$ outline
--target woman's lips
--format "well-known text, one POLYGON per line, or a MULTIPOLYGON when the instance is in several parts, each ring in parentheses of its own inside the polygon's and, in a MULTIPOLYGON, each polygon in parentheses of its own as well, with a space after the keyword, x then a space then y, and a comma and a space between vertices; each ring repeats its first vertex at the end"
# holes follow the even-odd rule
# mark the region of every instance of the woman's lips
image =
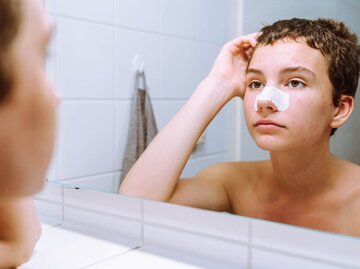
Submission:
POLYGON ((256 127, 268 129, 275 128, 285 128, 285 126, 278 123, 274 121, 267 119, 262 119, 258 121, 253 125, 256 127))

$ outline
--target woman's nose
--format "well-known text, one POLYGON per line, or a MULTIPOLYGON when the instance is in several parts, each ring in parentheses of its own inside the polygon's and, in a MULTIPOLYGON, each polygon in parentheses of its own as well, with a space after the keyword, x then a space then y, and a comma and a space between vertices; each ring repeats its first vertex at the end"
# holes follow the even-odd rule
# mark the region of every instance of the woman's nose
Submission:
POLYGON ((258 111, 265 112, 267 111, 272 112, 276 112, 277 110, 277 108, 273 102, 269 100, 258 100, 257 103, 257 107, 258 111))

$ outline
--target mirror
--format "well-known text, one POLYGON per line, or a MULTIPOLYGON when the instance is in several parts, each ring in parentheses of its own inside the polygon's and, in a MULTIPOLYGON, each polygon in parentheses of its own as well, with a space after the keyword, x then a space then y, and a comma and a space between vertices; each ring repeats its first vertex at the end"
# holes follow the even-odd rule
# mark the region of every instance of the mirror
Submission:
MULTIPOLYGON (((93 1, 80 9, 74 9, 70 1, 45 1, 45 5, 56 27, 56 34, 50 47, 50 55, 46 60, 46 69, 62 98, 60 109, 56 151, 48 175, 49 180, 91 189, 117 194, 118 190, 123 156, 128 134, 132 98, 134 93, 134 74, 138 67, 134 59, 139 59, 144 62, 147 83, 158 127, 160 131, 186 101, 209 71, 222 45, 238 35, 257 31, 265 24, 269 24, 279 19, 298 17, 312 19, 322 17, 343 20, 351 30, 360 36, 360 25, 359 20, 360 2, 355 0, 290 1, 286 0, 246 0, 242 1, 230 0, 151 0, 136 1, 124 0, 110 1, 93 1)), ((258 149, 247 131, 242 114, 241 103, 234 101, 226 106, 205 131, 203 141, 195 149, 182 174, 183 178, 191 177, 204 168, 212 164, 229 161, 263 160, 268 158, 267 152, 258 149)), ((359 106, 358 102, 350 120, 333 136, 331 145, 333 153, 360 165, 360 143, 357 137, 360 126, 359 106)))

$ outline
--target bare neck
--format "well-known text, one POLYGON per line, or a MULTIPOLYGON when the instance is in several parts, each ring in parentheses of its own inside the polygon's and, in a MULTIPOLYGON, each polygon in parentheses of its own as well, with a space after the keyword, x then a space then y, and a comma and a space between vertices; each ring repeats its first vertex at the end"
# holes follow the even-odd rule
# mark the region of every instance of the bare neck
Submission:
POLYGON ((332 188, 337 182, 338 177, 336 174, 337 169, 336 168, 339 164, 338 160, 330 152, 328 143, 324 143, 324 144, 306 148, 296 149, 284 152, 271 152, 271 158, 272 172, 270 177, 270 181, 274 189, 285 195, 295 199, 300 198, 317 196, 332 188))

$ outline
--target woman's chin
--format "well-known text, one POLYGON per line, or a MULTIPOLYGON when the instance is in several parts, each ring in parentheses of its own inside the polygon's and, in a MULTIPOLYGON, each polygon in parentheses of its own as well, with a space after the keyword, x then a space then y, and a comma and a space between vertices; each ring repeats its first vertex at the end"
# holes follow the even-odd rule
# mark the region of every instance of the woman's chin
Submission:
POLYGON ((257 146, 261 149, 267 151, 282 151, 286 149, 287 147, 287 145, 285 145, 284 140, 279 138, 280 137, 268 136, 263 136, 259 137, 253 138, 257 146))

